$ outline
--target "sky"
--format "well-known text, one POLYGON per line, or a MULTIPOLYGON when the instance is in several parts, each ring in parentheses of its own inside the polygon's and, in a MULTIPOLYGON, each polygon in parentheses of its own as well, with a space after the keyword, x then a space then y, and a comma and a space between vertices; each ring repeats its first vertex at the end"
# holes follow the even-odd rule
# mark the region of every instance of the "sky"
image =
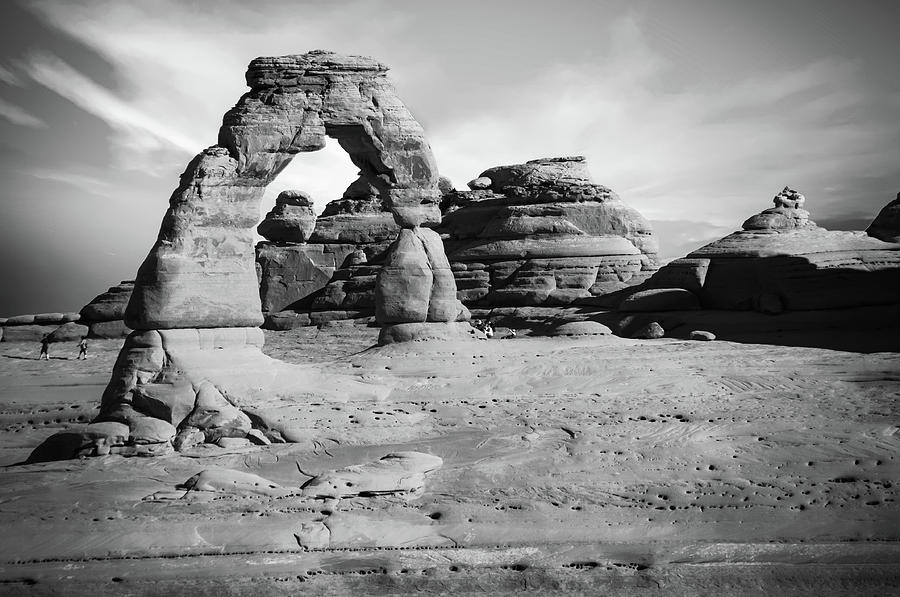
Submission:
MULTIPOLYGON (((190 158, 215 141, 222 116, 246 90, 243 72, 256 56, 295 54, 317 49, 372 56, 387 64, 400 96, 425 129, 440 169, 459 189, 488 167, 550 156, 586 155, 595 181, 607 185, 654 223, 664 258, 674 258, 739 228, 742 220, 772 205, 772 197, 787 184, 805 194, 813 220, 830 229, 862 229, 900 189, 900 36, 900 4, 894 0, 560 0, 556 2, 521 0, 2 0, 0 12, 0 315, 76 310, 117 281, 132 278, 154 241, 170 195, 190 158)), ((312 194, 318 210, 340 196, 357 172, 335 141, 321 151, 299 155, 269 187, 261 218, 282 189, 302 189, 312 194)))

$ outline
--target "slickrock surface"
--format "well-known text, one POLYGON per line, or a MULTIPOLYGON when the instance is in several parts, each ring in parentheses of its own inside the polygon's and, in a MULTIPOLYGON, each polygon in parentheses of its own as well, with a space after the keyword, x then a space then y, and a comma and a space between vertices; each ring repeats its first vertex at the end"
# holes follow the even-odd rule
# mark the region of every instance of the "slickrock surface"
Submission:
MULTIPOLYGON (((310 397, 286 406, 302 441, 226 448, 207 444, 152 459, 113 453, 99 457, 0 468, 0 524, 4 530, 0 561, 3 591, 19 594, 298 594, 406 594, 417 591, 504 594, 791 594, 830 595, 892 594, 900 581, 900 528, 897 352, 863 354, 790 345, 791 331, 770 335, 782 344, 736 344, 721 333, 716 341, 630 340, 608 335, 403 344, 371 349, 379 330, 337 321, 319 330, 309 327, 268 335, 265 353, 337 376, 351 375, 393 390, 382 396, 310 397), (386 455, 413 451, 436 458, 420 491, 318 498, 298 489, 312 477, 353 482, 386 455)), ((120 345, 99 340, 89 360, 38 362, 32 346, 0 343, 0 457, 5 465, 22 461, 45 437, 91 419, 120 345)), ((833 339, 843 332, 823 328, 819 335, 833 339)))
MULTIPOLYGON (((776 206, 744 222, 744 228, 668 264, 649 280, 645 286, 651 288, 678 288, 695 294, 705 309, 755 310, 766 313, 777 313, 787 310, 824 310, 877 305, 900 304, 900 242, 887 242, 861 231, 829 231, 813 224, 803 208, 803 196, 787 187, 774 198, 776 206)), ((655 306, 659 311, 683 309, 683 299, 677 303, 672 304, 655 306)), ((619 307, 626 307, 630 304, 627 298, 619 307)))
POLYGON ((577 156, 534 160, 521 164, 491 168, 469 183, 470 191, 448 193, 442 202, 444 218, 440 228, 457 283, 459 298, 469 306, 515 306, 562 305, 585 301, 645 280, 658 266, 656 241, 649 222, 606 187, 593 183, 584 158, 577 156))

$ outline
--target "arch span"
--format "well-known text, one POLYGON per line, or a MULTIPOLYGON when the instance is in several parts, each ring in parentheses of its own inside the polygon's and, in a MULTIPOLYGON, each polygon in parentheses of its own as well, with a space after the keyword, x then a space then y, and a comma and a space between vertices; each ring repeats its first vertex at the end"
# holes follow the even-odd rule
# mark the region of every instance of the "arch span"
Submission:
POLYGON ((137 274, 134 293, 126 311, 126 324, 136 330, 191 328, 256 327, 262 323, 254 254, 254 232, 259 216, 259 204, 265 188, 297 153, 322 149, 326 135, 335 138, 362 174, 379 192, 401 227, 416 231, 411 237, 427 239, 418 243, 398 243, 398 249, 407 252, 390 262, 396 266, 379 281, 379 319, 385 323, 447 322, 456 320, 455 284, 447 263, 439 240, 434 232, 417 227, 439 222, 438 169, 423 130, 397 96, 387 75, 387 66, 369 58, 315 51, 300 55, 256 58, 250 64, 245 78, 250 89, 224 117, 216 145, 204 150, 190 162, 170 200, 157 240, 137 274), (427 296, 425 307, 409 305, 406 296, 414 286, 413 302, 421 303, 421 294, 427 296), (408 252, 422 254, 410 265, 408 252))

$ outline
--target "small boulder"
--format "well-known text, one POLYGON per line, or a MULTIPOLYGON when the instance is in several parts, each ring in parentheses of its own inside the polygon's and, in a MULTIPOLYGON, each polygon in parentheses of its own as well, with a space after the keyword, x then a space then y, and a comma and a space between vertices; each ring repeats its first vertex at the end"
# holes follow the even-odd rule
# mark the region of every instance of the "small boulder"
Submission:
POLYGON ((132 419, 130 426, 130 438, 132 443, 139 444, 149 444, 164 443, 173 440, 176 434, 176 429, 171 423, 151 417, 139 417, 132 419))
POLYGON ((274 207, 260 224, 257 229, 260 235, 271 241, 304 243, 309 239, 316 225, 316 215, 313 209, 313 203, 309 195, 301 191, 287 190, 279 194, 274 207))
POLYGON ((176 451, 186 451, 195 446, 205 442, 206 436, 202 430, 192 427, 186 427, 179 430, 176 436, 173 440, 173 445, 176 451))
POLYGON ((78 452, 78 456, 99 456, 109 454, 112 447, 124 446, 130 438, 130 431, 129 426, 121 422, 105 421, 106 422, 91 423, 78 432, 82 438, 81 447, 78 452))
POLYGON ((714 333, 707 331, 699 330, 691 331, 689 336, 691 340, 700 341, 712 341, 716 339, 716 337, 714 333))
POLYGON ((485 176, 480 176, 468 182, 467 185, 471 190, 485 190, 490 188, 492 183, 491 179, 485 176))
POLYGON ((247 415, 227 401, 211 382, 205 380, 198 389, 194 409, 184 422, 185 426, 199 428, 205 432, 207 442, 214 443, 223 437, 236 437, 243 438, 251 428, 251 422, 247 415))
POLYGON ((632 335, 632 338, 639 339, 657 339, 665 337, 665 330, 659 323, 654 321, 647 324, 640 328, 637 332, 632 335))

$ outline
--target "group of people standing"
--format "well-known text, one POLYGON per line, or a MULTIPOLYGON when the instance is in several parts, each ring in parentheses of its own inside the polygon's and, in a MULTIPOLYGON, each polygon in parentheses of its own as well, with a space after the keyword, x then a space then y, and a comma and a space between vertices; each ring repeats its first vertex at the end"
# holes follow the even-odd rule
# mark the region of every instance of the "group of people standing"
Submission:
MULTIPOLYGON (((488 340, 495 336, 495 330, 489 319, 484 321, 476 319, 471 322, 471 325, 483 333, 488 340)), ((516 338, 516 330, 510 329, 504 338, 516 338)))
MULTIPOLYGON (((49 349, 51 343, 50 336, 48 335, 42 338, 40 343, 41 345, 39 360, 44 360, 42 359, 50 360, 49 349)), ((83 336, 78 343, 79 353, 75 360, 86 360, 88 345, 86 336, 83 336)))

